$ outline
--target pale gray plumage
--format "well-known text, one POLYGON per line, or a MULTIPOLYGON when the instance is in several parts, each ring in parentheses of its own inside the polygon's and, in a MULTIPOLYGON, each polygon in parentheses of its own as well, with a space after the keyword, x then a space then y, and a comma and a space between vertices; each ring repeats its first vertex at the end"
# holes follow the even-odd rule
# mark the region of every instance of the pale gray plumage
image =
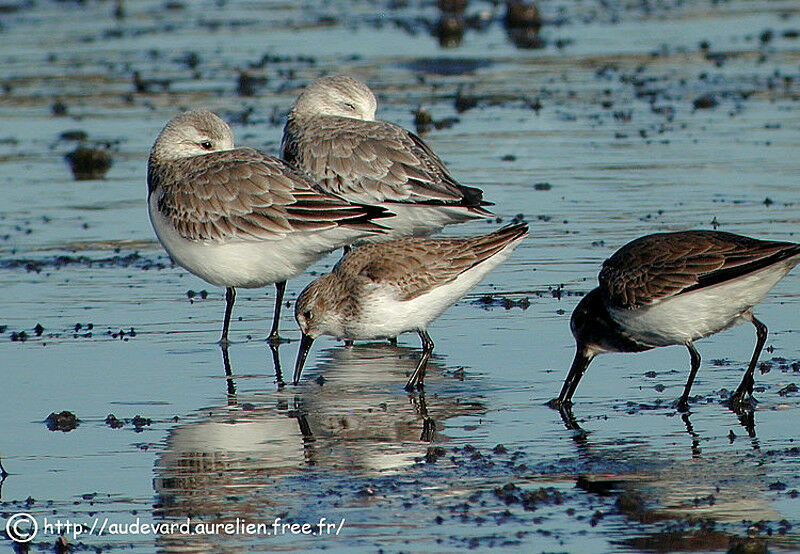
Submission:
POLYGON ((319 192, 310 179, 282 160, 250 148, 233 148, 233 138, 229 127, 211 112, 196 111, 182 114, 167 125, 154 146, 148 165, 148 182, 150 194, 157 190, 160 195, 156 203, 160 212, 169 219, 183 238, 191 240, 280 240, 290 232, 326 230, 344 224, 378 231, 380 227, 364 219, 366 209, 330 195, 319 192), (211 144, 207 151, 197 150, 197 140, 211 144))
POLYGON ((278 287, 278 299, 271 337, 277 340, 277 325, 284 284, 326 253, 346 245, 368 234, 382 232, 383 228, 370 220, 383 215, 373 207, 357 205, 318 190, 309 177, 280 159, 250 148, 234 148, 233 133, 227 124, 212 112, 201 110, 184 113, 171 120, 160 133, 151 151, 148 166, 148 202, 151 220, 158 237, 175 262, 208 282, 227 288, 227 306, 222 342, 226 343, 230 312, 235 296, 234 287, 258 287, 273 283, 278 287))
POLYGON ((479 189, 463 186, 453 179, 442 160, 417 136, 392 123, 374 120, 376 99, 365 83, 346 76, 334 76, 319 79, 310 84, 296 100, 286 123, 281 147, 282 157, 312 175, 322 189, 353 201, 385 206, 399 215, 395 218, 387 219, 384 223, 396 231, 389 236, 420 235, 429 234, 447 224, 490 215, 482 206, 486 206, 479 189), (418 208, 426 213, 407 216, 389 206, 418 208), (413 224, 404 225, 405 218, 414 220, 413 224))

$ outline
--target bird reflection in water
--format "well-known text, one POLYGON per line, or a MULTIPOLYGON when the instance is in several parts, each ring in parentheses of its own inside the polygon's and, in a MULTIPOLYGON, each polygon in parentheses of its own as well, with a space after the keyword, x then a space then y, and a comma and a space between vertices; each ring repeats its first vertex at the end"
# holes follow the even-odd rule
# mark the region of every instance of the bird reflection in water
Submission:
MULTIPOLYGON (((486 414, 486 407, 469 387, 446 385, 443 366, 436 360, 430 360, 430 388, 437 391, 436 396, 404 392, 402 386, 416 365, 417 349, 376 344, 347 348, 333 348, 320 352, 316 367, 319 377, 294 388, 261 393, 235 393, 236 385, 230 376, 226 405, 202 409, 185 417, 169 432, 164 450, 155 462, 155 518, 169 520, 190 517, 221 521, 237 517, 268 521, 294 502, 298 505, 312 492, 304 488, 293 501, 281 487, 301 486, 291 478, 322 479, 337 475, 360 475, 366 477, 401 472, 424 458, 431 442, 447 443, 446 421, 454 417, 486 414)), ((163 542, 177 541, 185 548, 189 541, 203 541, 211 538, 162 537, 163 542)))
MULTIPOLYGON (((236 386, 231 365, 228 347, 227 345, 220 345, 223 362, 223 367, 226 379, 227 392, 229 399, 229 403, 236 403, 236 386)), ((275 378, 274 382, 278 390, 282 389, 285 385, 283 378, 279 354, 279 344, 268 343, 271 354, 275 378)))
MULTIPOLYGON (((581 468, 576 479, 577 486, 591 494, 616 497, 616 505, 624 517, 637 523, 650 524, 640 535, 623 539, 624 543, 638 551, 723 551, 735 540, 742 521, 780 521, 785 517, 774 504, 769 491, 770 471, 760 455, 731 446, 717 436, 704 437, 702 429, 698 431, 690 420, 691 413, 683 413, 670 437, 685 431, 691 439, 688 457, 683 450, 686 446, 664 447, 664 437, 653 437, 652 430, 637 436, 613 434, 604 438, 599 437, 600 431, 588 431, 582 428, 568 409, 561 412, 565 425, 572 431, 581 468), (714 522, 709 525, 692 525, 691 522, 714 522)), ((751 412, 750 419, 742 414, 740 422, 744 428, 752 430, 751 447, 759 453, 751 412)), ((798 540, 787 535, 784 540, 798 540)))
MULTIPOLYGON (((573 431, 573 439, 580 444, 586 441, 590 432, 583 428, 573 413, 571 405, 566 405, 558 408, 559 414, 566 429, 573 431)), ((755 425, 755 418, 753 409, 740 413, 734 412, 738 422, 745 431, 750 439, 753 450, 760 450, 760 445, 756 434, 755 425)), ((690 419, 691 412, 681 412, 681 419, 684 423, 687 434, 692 438, 692 455, 696 457, 700 454, 700 437, 695 431, 690 419)), ((731 437, 736 437, 732 433, 731 437)))
MULTIPOLYGON (((361 453, 365 459, 371 459, 369 441, 382 444, 383 460, 372 469, 385 469, 384 464, 390 459, 399 464, 413 463, 414 458, 425 453, 426 446, 410 451, 405 447, 408 442, 428 443, 445 439, 439 432, 442 427, 437 422, 454 416, 485 413, 485 407, 475 398, 463 398, 463 391, 453 392, 439 391, 430 407, 424 393, 399 393, 407 378, 415 369, 419 352, 415 348, 395 347, 377 343, 346 348, 333 348, 323 352, 315 369, 319 376, 305 385, 309 393, 304 396, 303 407, 313 428, 328 440, 345 443, 348 456, 362 448, 355 443, 368 439, 367 450, 361 453)), ((443 367, 432 359, 429 363, 433 386, 442 379, 443 367)), ((355 459, 346 463, 360 464, 355 459)))

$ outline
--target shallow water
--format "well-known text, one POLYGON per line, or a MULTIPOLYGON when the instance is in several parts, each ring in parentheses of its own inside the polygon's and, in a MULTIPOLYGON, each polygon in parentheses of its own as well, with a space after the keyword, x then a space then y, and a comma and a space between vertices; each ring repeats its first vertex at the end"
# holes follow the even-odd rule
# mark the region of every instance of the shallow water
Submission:
MULTIPOLYGON (((785 389, 799 380, 800 273, 789 274, 755 311, 771 330, 757 381, 755 421, 740 421, 721 401, 738 383, 755 339, 751 326, 740 326, 698 343, 703 361, 688 418, 672 409, 689 369, 685 348, 598 357, 577 392, 574 412, 585 432, 570 431, 544 403, 557 394, 574 351, 567 320, 580 295, 594 287, 600 262, 628 240, 649 232, 718 226, 722 230, 781 240, 798 240, 797 148, 799 144, 800 8, 795 2, 544 2, 541 49, 517 49, 502 24, 503 9, 471 1, 466 14, 482 23, 466 30, 458 46, 443 49, 429 30, 440 16, 432 2, 182 2, 124 2, 125 18, 113 18, 114 2, 5 2, 0 17, 0 307, 0 355, 3 371, 0 459, 8 474, 0 489, 2 521, 19 512, 88 525, 83 535, 67 537, 72 546, 131 550, 451 551, 463 548, 547 551, 725 551, 731 546, 796 551, 800 521, 797 394, 785 389), (414 128, 413 110, 423 105, 436 120, 458 118, 452 126, 429 130, 425 138, 464 183, 481 186, 504 223, 520 213, 531 223, 531 236, 471 294, 444 314, 429 330, 436 344, 424 395, 407 395, 402 388, 420 347, 415 335, 402 336, 400 348, 316 341, 299 387, 277 388, 271 352, 264 343, 274 290, 239 291, 233 324, 229 383, 217 344, 224 301, 222 292, 173 266, 157 244, 146 216, 144 175, 147 152, 162 125, 184 107, 209 107, 232 121, 238 142, 275 152, 290 102, 309 79, 337 70, 366 79, 380 97, 379 117, 414 128), (213 533, 188 536, 174 532, 88 534, 91 525, 186 521, 209 523, 250 522, 341 523, 339 535, 213 533), (59 136, 69 130, 84 130, 90 143, 110 143, 114 164, 103 180, 74 181, 63 156, 77 144, 59 136), (44 418, 63 409, 77 414, 81 424, 70 432, 48 431, 44 418), (267 79, 249 97, 236 94, 239 70, 267 79), (459 114, 454 104, 459 88, 478 105, 459 114), (703 95, 714 94, 717 107, 696 110, 692 103, 703 95), (160 82, 133 87, 133 71, 160 82), (109 413, 125 423, 116 430, 104 422, 109 413), (52 115, 57 101, 66 106, 66 116, 52 115), (530 303, 503 307, 502 298, 530 303), (23 329, 28 340, 11 341, 23 329)), ((283 314, 280 362, 291 368, 299 336, 289 308, 283 314)), ((499 226, 486 220, 447 231, 454 235, 486 232, 499 226)), ((56 536, 41 529, 32 550, 51 550, 56 536)), ((289 302, 313 278, 310 274, 289 284, 289 302)), ((333 255, 311 270, 324 272, 336 261, 333 255)))

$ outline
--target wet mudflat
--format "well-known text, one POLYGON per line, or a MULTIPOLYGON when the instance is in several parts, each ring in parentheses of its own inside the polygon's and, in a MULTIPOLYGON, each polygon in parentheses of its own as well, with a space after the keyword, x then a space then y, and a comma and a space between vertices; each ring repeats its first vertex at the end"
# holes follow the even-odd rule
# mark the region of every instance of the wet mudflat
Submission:
MULTIPOLYGON (((499 549, 537 551, 795 551, 800 549, 800 448, 797 431, 800 366, 800 273, 789 274, 755 311, 771 330, 756 381, 757 408, 751 418, 739 418, 723 405, 749 360, 755 339, 752 327, 741 326, 697 343, 703 362, 688 416, 673 409, 688 371, 688 353, 680 347, 597 358, 576 394, 574 412, 584 432, 569 430, 545 402, 557 394, 574 352, 568 317, 580 297, 594 287, 600 262, 636 235, 667 230, 710 228, 781 240, 798 239, 797 149, 800 144, 800 8, 795 2, 543 2, 540 33, 503 26, 504 7, 470 1, 463 15, 463 34, 442 33, 441 14, 433 2, 130 2, 3 2, 0 19, 0 354, 2 365, 0 460, 8 474, 0 489, 2 520, 20 512, 87 525, 81 536, 66 536, 75 550, 440 551, 499 549), (277 152, 285 112, 304 83, 326 72, 348 72, 367 81, 379 97, 378 116, 414 129, 418 107, 432 116, 425 137, 463 183, 481 186, 504 224, 521 214, 531 225, 531 236, 470 295, 444 314, 429 330, 436 344, 423 396, 401 389, 419 354, 416 335, 401 336, 400 346, 315 343, 300 386, 277 387, 272 354, 264 341, 272 311, 272 290, 241 290, 233 315, 228 382, 218 340, 224 294, 173 265, 157 244, 146 217, 144 176, 147 152, 163 123, 184 107, 209 107, 232 123, 238 143, 277 152), (294 523, 336 523, 322 535, 208 532, 187 536, 178 529, 136 534, 126 523, 183 523, 189 515, 194 523, 294 523), (65 156, 80 146, 106 151, 112 160, 104 179, 75 180, 65 156), (118 533, 97 531, 106 519, 118 533)), ((279 361, 289 374, 299 335, 289 309, 284 311, 279 361)), ((500 221, 482 221, 448 230, 449 235, 476 234, 498 228, 500 221)), ((57 536, 40 531, 30 549, 51 551, 57 536)), ((313 274, 288 284, 290 304, 313 274)), ((310 270, 324 272, 337 260, 334 254, 310 270)))

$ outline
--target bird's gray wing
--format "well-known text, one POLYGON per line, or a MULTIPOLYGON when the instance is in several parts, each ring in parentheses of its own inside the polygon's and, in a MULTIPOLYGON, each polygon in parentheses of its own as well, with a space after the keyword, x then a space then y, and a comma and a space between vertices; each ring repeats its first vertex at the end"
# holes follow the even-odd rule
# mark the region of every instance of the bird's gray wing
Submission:
POLYGON ((442 160, 417 136, 396 125, 381 121, 365 121, 348 118, 326 116, 287 122, 283 142, 283 157, 311 174, 323 189, 346 198, 375 203, 388 202, 407 202, 475 206, 484 205, 479 189, 459 185, 452 177, 442 160))
POLYGON ((326 230, 341 225, 380 228, 368 221, 370 208, 352 204, 342 199, 318 191, 311 180, 281 160, 252 149, 240 148, 156 164, 151 162, 148 172, 148 179, 152 190, 162 192, 156 206, 183 237, 192 240, 210 240, 223 241, 236 238, 248 240, 278 240, 293 232, 326 230))

